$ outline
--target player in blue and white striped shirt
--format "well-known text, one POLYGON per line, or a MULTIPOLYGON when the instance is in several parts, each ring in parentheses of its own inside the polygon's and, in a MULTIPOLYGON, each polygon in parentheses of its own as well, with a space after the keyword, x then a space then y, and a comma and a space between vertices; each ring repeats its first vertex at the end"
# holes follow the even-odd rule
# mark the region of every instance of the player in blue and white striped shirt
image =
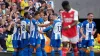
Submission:
POLYGON ((24 14, 25 18, 21 21, 21 37, 23 44, 22 42, 23 48, 23 52, 24 56, 29 56, 29 46, 28 48, 29 42, 29 33, 27 29, 30 24, 30 20, 28 18, 29 15, 28 12, 25 12, 24 14))
MULTIPOLYGON (((47 54, 44 49, 45 45, 45 39, 44 34, 40 34, 39 32, 39 36, 41 40, 41 42, 42 54, 43 56, 47 56, 47 54)), ((44 18, 43 20, 44 16, 44 11, 40 11, 40 17, 42 17, 38 19, 38 24, 44 24, 44 18)), ((45 28, 43 27, 39 27, 38 25, 38 30, 41 31, 45 28)))
MULTIPOLYGON (((87 47, 91 48, 90 49, 90 56, 94 56, 93 45, 94 47, 94 36, 93 35, 95 34, 96 30, 96 25, 94 21, 93 22, 93 17, 94 17, 93 13, 88 13, 87 18, 87 20, 83 21, 82 24, 81 30, 82 36, 83 38, 82 43, 84 50, 86 50, 87 47)), ((85 51, 84 52, 83 50, 83 55, 86 56, 85 53, 85 51)))
POLYGON ((79 40, 77 44, 78 49, 79 51, 79 55, 81 56, 82 54, 81 55, 82 51, 82 36, 80 32, 81 26, 82 24, 79 22, 78 21, 77 28, 77 36, 79 40))
POLYGON ((13 21, 14 27, 13 25, 14 28, 12 38, 12 42, 14 50, 13 55, 14 56, 20 55, 19 54, 19 49, 22 48, 22 44, 20 34, 20 19, 15 19, 14 23, 13 21))
POLYGON ((62 22, 57 19, 57 15, 55 14, 54 13, 52 17, 53 21, 53 24, 48 27, 47 28, 43 30, 43 32, 40 31, 40 33, 46 32, 52 29, 53 29, 52 33, 51 42, 52 49, 51 56, 55 56, 54 52, 55 54, 55 50, 56 51, 58 51, 60 56, 62 56, 61 45, 61 26, 62 24, 60 23, 62 22), (56 49, 57 49, 58 50, 56 50, 56 49))
MULTIPOLYGON (((31 20, 30 29, 30 41, 29 39, 30 43, 29 41, 30 45, 30 48, 34 49, 32 48, 35 47, 36 47, 36 56, 42 56, 41 44, 41 40, 38 33, 38 25, 37 27, 38 23, 38 19, 40 18, 40 14, 37 10, 37 12, 35 12, 34 17, 35 18, 31 20)), ((32 56, 32 51, 31 54, 32 56)))

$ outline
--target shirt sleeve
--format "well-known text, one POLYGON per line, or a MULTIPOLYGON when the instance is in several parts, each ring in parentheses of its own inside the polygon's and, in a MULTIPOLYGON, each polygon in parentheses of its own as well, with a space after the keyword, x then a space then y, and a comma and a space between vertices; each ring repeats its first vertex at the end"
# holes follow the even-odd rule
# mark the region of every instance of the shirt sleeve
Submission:
POLYGON ((53 25, 50 26, 43 30, 43 32, 46 32, 53 28, 53 25))
POLYGON ((75 11, 74 16, 74 20, 78 21, 78 11, 75 11))

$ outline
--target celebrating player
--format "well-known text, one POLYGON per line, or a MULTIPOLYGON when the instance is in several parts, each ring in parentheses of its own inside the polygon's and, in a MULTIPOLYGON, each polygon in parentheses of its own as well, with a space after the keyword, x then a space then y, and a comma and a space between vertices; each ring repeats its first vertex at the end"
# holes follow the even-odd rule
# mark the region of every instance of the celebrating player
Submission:
MULTIPOLYGON (((42 56, 42 55, 41 44, 40 46, 41 42, 41 41, 39 37, 38 30, 38 25, 37 27, 38 23, 38 19, 40 18, 40 14, 37 10, 34 15, 34 17, 35 18, 31 19, 30 30, 30 41, 29 39, 30 43, 30 48, 32 48, 36 47, 36 56, 42 56)), ((32 52, 31 53, 32 55, 32 52)))
MULTIPOLYGON (((47 55, 44 49, 45 45, 45 39, 44 34, 40 34, 39 32, 39 36, 41 40, 41 42, 42 54, 43 56, 47 56, 47 55)), ((42 18, 38 19, 38 23, 40 24, 44 24, 44 19, 43 21, 44 15, 44 11, 40 11, 40 17, 42 18)), ((38 30, 41 31, 45 28, 43 27, 38 27, 38 30)))
POLYGON ((77 22, 78 22, 78 12, 76 10, 70 7, 69 2, 68 1, 64 1, 62 2, 62 7, 63 7, 64 11, 61 13, 61 17, 62 17, 62 44, 63 44, 62 53, 63 53, 63 56, 66 56, 67 50, 66 47, 67 47, 67 43, 70 42, 72 44, 72 50, 74 51, 72 52, 72 56, 74 55, 77 56, 78 54, 77 54, 77 46, 76 43, 79 41, 77 40, 77 22), (73 53, 74 52, 74 53, 73 53))
POLYGON ((61 45, 61 21, 58 20, 57 15, 58 14, 53 14, 52 16, 53 24, 48 27, 41 32, 40 30, 40 34, 41 33, 47 32, 48 31, 52 29, 53 29, 51 39, 51 48, 52 46, 51 56, 55 56, 55 52, 58 51, 60 56, 62 56, 61 45))
POLYGON ((29 50, 29 46, 28 48, 29 42, 29 37, 28 39, 29 35, 27 27, 30 25, 30 20, 28 18, 29 15, 28 12, 25 12, 24 15, 25 18, 21 21, 21 37, 23 44, 22 42, 23 48, 23 55, 25 56, 29 56, 29 51, 28 53, 29 50))
POLYGON ((22 48, 22 44, 20 34, 20 19, 15 18, 17 19, 13 20, 15 21, 10 24, 13 25, 14 29, 13 31, 12 42, 14 50, 13 55, 14 56, 18 56, 19 55, 20 56, 20 53, 23 53, 19 50, 22 48))

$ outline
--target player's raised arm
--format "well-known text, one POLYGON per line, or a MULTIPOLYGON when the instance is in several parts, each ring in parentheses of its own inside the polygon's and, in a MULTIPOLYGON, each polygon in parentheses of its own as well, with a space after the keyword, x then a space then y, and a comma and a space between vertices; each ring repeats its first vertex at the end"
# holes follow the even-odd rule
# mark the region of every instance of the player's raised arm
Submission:
POLYGON ((49 26, 54 22, 51 21, 50 23, 46 24, 38 24, 39 27, 45 27, 49 26))

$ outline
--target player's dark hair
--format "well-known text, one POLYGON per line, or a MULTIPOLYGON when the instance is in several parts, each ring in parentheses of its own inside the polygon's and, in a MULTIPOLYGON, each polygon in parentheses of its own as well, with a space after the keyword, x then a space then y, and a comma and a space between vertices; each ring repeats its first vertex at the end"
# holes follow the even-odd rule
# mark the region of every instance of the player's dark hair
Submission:
POLYGON ((88 13, 87 16, 89 16, 90 14, 94 14, 92 13, 88 13))
POLYGON ((28 17, 28 12, 25 12, 24 15, 24 17, 28 17))
POLYGON ((36 16, 41 13, 38 11, 37 10, 34 14, 34 16, 36 16))
POLYGON ((67 1, 63 1, 62 4, 63 9, 65 6, 69 5, 69 2, 67 1))
POLYGON ((40 1, 41 4, 47 3, 44 1, 40 1))

